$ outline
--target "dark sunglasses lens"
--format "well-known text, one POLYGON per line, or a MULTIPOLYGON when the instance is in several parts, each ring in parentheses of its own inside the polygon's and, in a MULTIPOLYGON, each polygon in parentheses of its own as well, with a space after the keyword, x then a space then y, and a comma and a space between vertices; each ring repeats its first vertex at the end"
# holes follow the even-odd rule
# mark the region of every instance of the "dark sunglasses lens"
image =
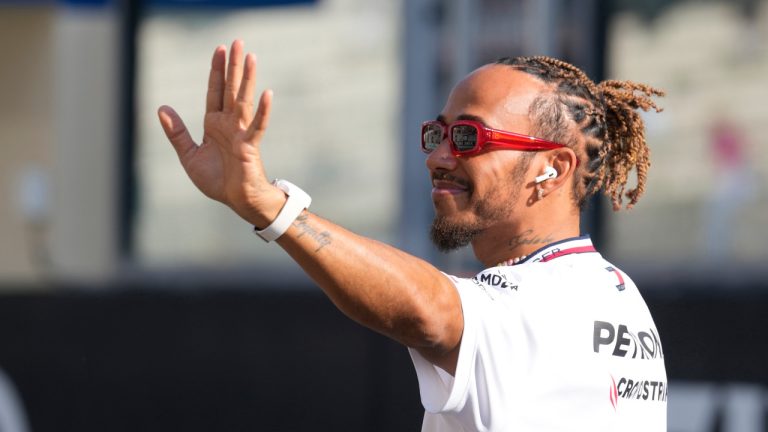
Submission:
POLYGON ((432 151, 436 149, 440 144, 442 140, 443 136, 443 129, 441 125, 437 124, 428 124, 423 127, 422 132, 422 146, 423 150, 428 151, 432 151))
POLYGON ((463 152, 473 150, 477 144, 477 130, 474 126, 466 125, 456 125, 451 129, 452 139, 456 148, 459 152, 463 152))

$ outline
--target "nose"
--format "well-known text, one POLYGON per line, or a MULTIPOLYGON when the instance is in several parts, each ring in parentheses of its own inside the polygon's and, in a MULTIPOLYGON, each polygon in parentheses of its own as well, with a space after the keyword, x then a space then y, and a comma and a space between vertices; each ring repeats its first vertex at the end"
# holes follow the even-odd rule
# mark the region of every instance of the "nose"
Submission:
POLYGON ((441 142, 440 145, 429 154, 426 160, 426 166, 431 171, 444 170, 451 171, 455 169, 458 163, 457 159, 452 153, 449 141, 446 136, 441 142))

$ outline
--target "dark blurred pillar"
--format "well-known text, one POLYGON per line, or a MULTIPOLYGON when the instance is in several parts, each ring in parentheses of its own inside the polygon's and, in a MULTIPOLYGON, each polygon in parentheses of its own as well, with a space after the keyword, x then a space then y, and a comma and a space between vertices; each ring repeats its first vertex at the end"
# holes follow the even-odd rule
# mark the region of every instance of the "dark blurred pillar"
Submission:
POLYGON ((136 119, 136 82, 137 34, 140 17, 143 9, 144 1, 138 0, 119 0, 121 32, 120 46, 122 55, 121 60, 121 75, 119 137, 119 146, 116 172, 118 177, 117 186, 119 190, 116 195, 118 212, 118 259, 122 262, 128 261, 132 257, 134 245, 133 232, 134 217, 136 212, 137 196, 137 188, 135 166, 136 145, 135 141, 136 119))

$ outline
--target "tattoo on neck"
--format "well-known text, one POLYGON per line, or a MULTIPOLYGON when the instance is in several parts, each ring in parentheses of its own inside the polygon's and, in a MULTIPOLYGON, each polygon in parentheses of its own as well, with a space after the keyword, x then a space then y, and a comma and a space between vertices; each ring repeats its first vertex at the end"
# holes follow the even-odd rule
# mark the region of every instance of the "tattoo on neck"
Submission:
POLYGON ((308 213, 304 212, 296 218, 292 225, 300 230, 302 232, 296 238, 300 238, 307 235, 314 240, 319 245, 313 252, 318 252, 332 243, 331 233, 327 231, 318 232, 318 230, 308 224, 308 213))
POLYGON ((555 240, 549 234, 543 237, 539 237, 538 235, 534 235, 532 228, 514 236, 509 240, 508 245, 511 250, 521 246, 528 245, 543 245, 551 243, 555 240))

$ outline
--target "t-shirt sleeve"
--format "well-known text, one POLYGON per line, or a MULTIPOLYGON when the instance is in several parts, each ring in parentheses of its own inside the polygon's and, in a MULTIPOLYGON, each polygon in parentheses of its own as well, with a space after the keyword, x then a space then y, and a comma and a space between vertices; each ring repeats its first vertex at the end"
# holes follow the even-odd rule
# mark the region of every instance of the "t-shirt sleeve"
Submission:
POLYGON ((408 348, 418 377, 421 400, 426 411, 432 413, 461 410, 465 405, 469 387, 475 385, 475 362, 477 350, 479 318, 483 303, 493 301, 483 289, 468 279, 462 279, 449 276, 460 295, 464 325, 460 345, 458 361, 455 376, 451 375, 428 361, 416 349, 408 348))

